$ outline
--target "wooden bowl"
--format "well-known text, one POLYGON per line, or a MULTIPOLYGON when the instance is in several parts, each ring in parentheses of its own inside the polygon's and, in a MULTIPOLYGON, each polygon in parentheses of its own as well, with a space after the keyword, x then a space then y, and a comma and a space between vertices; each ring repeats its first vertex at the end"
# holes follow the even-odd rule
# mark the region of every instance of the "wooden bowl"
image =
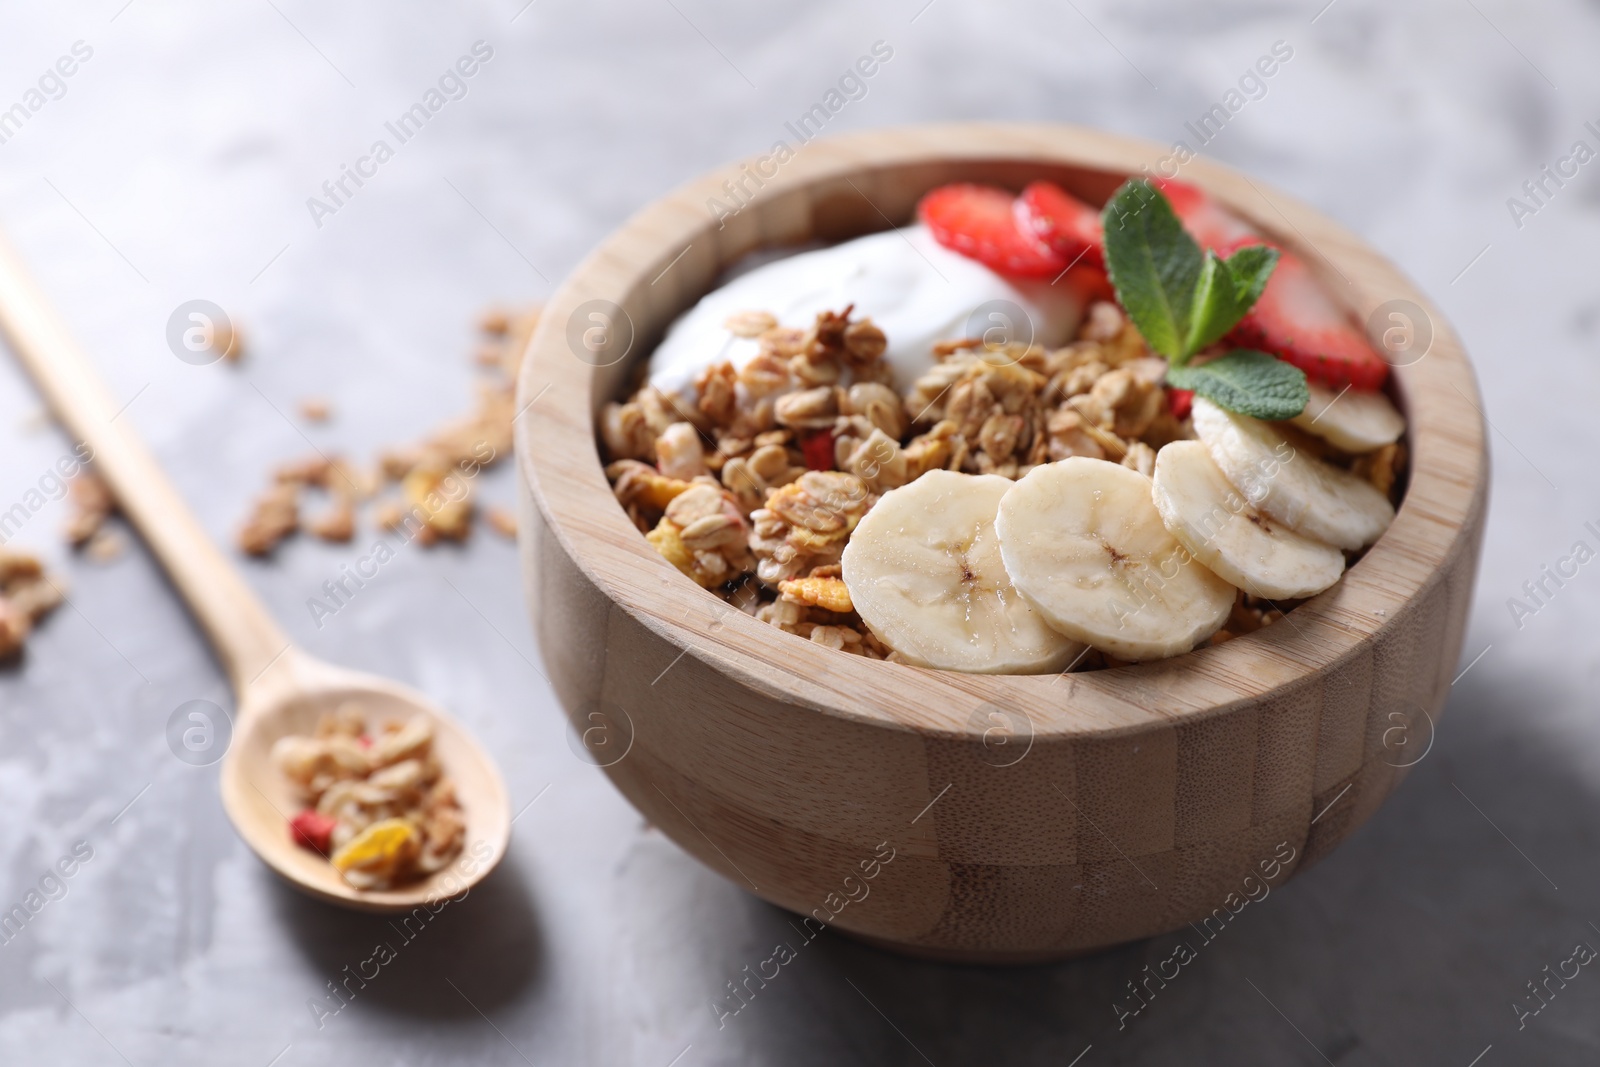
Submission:
POLYGON ((1484 524, 1488 468, 1475 376, 1447 325, 1397 269, 1336 223, 1240 174, 1197 160, 1182 171, 1314 267, 1336 296, 1362 319, 1388 301, 1407 301, 1433 336, 1425 356, 1395 370, 1395 396, 1409 418, 1410 484, 1392 527, 1335 586, 1261 632, 1160 662, 1063 676, 978 676, 869 661, 806 642, 732 610, 659 557, 611 496, 597 450, 594 416, 648 356, 669 322, 710 288, 722 269, 751 250, 817 239, 831 242, 909 222, 919 196, 938 183, 969 179, 1013 187, 1044 176, 1097 205, 1127 176, 1166 154, 1156 145, 1066 126, 971 124, 875 131, 811 143, 782 166, 757 161, 712 172, 643 209, 589 255, 548 304, 521 373, 516 436, 527 591, 549 676, 590 757, 649 820, 707 865, 770 902, 903 952, 957 961, 1044 961, 1227 916, 1240 900, 1325 854, 1361 824, 1427 749, 1459 656, 1484 524), (755 198, 719 225, 707 201, 734 206, 724 182, 741 183, 755 198))

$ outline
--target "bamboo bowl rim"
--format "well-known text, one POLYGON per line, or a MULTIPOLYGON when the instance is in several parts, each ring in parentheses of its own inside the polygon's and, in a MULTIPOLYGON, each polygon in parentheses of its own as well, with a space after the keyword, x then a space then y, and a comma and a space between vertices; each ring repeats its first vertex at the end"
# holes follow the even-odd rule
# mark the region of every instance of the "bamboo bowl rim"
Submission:
POLYGON ((518 471, 559 546, 616 606, 679 650, 765 696, 858 723, 959 740, 981 741, 994 708, 1021 711, 1035 739, 1119 736, 1254 706, 1286 685, 1321 676, 1399 626, 1409 604, 1471 536, 1488 483, 1481 406, 1473 371, 1448 324, 1400 271, 1351 233, 1312 209, 1231 169, 1196 158, 1181 173, 1307 262, 1342 305, 1362 316, 1390 300, 1411 301, 1431 322, 1433 342, 1423 358, 1393 370, 1397 396, 1408 418, 1409 484, 1392 526, 1332 588, 1301 605, 1273 627, 1162 661, 1065 675, 976 675, 874 661, 825 648, 745 616, 680 573, 648 544, 614 499, 599 458, 594 418, 617 378, 576 357, 568 323, 587 300, 611 300, 641 327, 620 368, 647 359, 665 325, 707 291, 712 277, 741 254, 806 235, 817 197, 857 199, 877 213, 878 231, 908 222, 910 212, 876 206, 905 195, 885 192, 885 181, 930 187, 952 180, 994 180, 987 172, 1028 168, 1098 172, 1105 190, 1167 154, 1155 144, 1064 124, 963 123, 878 129, 810 142, 761 184, 756 197, 720 228, 706 205, 743 174, 740 161, 707 173, 641 209, 585 258, 547 303, 519 374, 515 441, 518 471))

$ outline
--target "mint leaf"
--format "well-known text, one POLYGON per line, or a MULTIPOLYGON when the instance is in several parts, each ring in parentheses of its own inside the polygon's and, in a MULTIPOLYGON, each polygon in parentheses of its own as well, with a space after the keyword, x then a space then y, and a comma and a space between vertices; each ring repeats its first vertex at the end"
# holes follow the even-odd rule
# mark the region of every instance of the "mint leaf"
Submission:
POLYGON ((1278 249, 1265 245, 1251 245, 1239 249, 1225 261, 1234 278, 1241 317, 1257 302, 1265 288, 1280 257, 1278 249))
POLYGON ((1179 362, 1219 340, 1242 319, 1261 294, 1278 260, 1278 251, 1263 244, 1241 248, 1225 261, 1208 250, 1197 285, 1191 329, 1185 340, 1185 353, 1179 362))
POLYGON ((1164 195, 1141 178, 1124 182, 1107 203, 1102 215, 1106 267, 1120 303, 1150 346, 1173 361, 1187 357, 1192 351, 1184 348, 1192 330, 1191 322, 1196 292, 1205 261, 1200 249, 1183 227, 1164 195))
POLYGON ((1211 400, 1227 410, 1264 420, 1280 420, 1292 418, 1304 410, 1309 399, 1307 379, 1301 370, 1266 353, 1254 350, 1240 349, 1200 365, 1175 366, 1168 370, 1167 381, 1168 386, 1190 390, 1211 400))

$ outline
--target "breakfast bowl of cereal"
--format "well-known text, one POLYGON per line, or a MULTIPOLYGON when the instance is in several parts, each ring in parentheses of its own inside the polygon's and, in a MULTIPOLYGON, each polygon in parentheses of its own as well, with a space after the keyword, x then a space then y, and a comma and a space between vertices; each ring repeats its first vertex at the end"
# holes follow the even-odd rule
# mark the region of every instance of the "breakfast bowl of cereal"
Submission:
POLYGON ((1195 159, 1178 176, 1151 171, 1156 146, 1067 126, 973 124, 884 131, 813 142, 707 175, 640 211, 583 262, 549 303, 522 365, 516 430, 524 574, 538 638, 578 756, 598 765, 647 819, 713 870, 809 920, 913 955, 982 962, 1045 961, 1228 916, 1244 901, 1324 855, 1367 819, 1430 744, 1460 650, 1483 528, 1488 468, 1476 380, 1450 329, 1395 267, 1333 222, 1244 176, 1195 159))

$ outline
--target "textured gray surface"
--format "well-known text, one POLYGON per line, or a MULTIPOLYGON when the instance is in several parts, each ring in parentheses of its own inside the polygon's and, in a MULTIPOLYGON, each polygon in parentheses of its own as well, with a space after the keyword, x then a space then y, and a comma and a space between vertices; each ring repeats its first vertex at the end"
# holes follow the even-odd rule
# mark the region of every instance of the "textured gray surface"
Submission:
MULTIPOLYGON (((281 888, 233 835, 218 806, 215 771, 182 765, 165 748, 165 718, 183 700, 227 700, 216 666, 150 560, 139 549, 108 566, 61 558, 74 600, 42 628, 21 667, 0 671, 0 903, 9 909, 78 840, 95 855, 0 953, 0 1062, 22 1064, 807 1064, 811 1063, 1226 1064, 1590 1064, 1600 1049, 1600 976, 1583 970, 1520 1030, 1512 1005, 1582 939, 1600 947, 1600 731, 1593 714, 1600 563, 1587 566, 1518 629, 1505 602, 1600 520, 1594 487, 1597 179, 1587 166, 1518 229, 1504 201, 1588 132, 1600 14, 1573 0, 1528 7, 1503 0, 1285 2, 1006 4, 951 0, 793 5, 781 15, 717 0, 564 1, 316 5, 297 0, 222 5, 96 0, 79 6, 7 4, 0 43, 0 109, 81 39, 94 56, 0 151, 0 216, 208 527, 225 537, 271 462, 306 450, 299 431, 277 412, 312 391, 337 398, 337 419, 309 436, 360 456, 466 406, 470 317, 486 300, 539 297, 639 204, 715 163, 765 149, 879 38, 895 53, 833 127, 986 117, 1070 120, 1171 141, 1279 38, 1295 55, 1205 150, 1317 205, 1389 253, 1436 299, 1475 355, 1496 432, 1494 504, 1465 662, 1436 745, 1378 816, 1317 870, 1247 909, 1120 1033, 1112 1006, 1143 967, 1171 954, 1170 936, 1051 968, 986 971, 909 962, 824 934, 720 1031, 708 1007, 735 974, 793 936, 784 916, 702 869, 635 816, 597 771, 573 758, 530 640, 510 546, 484 535, 462 551, 406 552, 346 610, 316 629, 304 600, 360 550, 299 543, 247 574, 264 599, 314 654, 403 678, 452 707, 500 756, 517 806, 548 790, 516 824, 511 858, 488 883, 445 913, 321 1030, 305 1003, 392 933, 383 922, 310 903, 281 888), (496 53, 454 101, 319 230, 304 203, 479 38, 496 53), (171 309, 196 296, 222 303, 247 325, 255 356, 238 370, 180 364, 162 341, 171 309)), ((21 498, 68 444, 57 432, 25 428, 37 400, 11 361, 0 358, 0 511, 21 498)), ((51 504, 15 538, 56 555, 61 506, 51 504)), ((508 470, 485 476, 488 497, 509 497, 508 470)))

